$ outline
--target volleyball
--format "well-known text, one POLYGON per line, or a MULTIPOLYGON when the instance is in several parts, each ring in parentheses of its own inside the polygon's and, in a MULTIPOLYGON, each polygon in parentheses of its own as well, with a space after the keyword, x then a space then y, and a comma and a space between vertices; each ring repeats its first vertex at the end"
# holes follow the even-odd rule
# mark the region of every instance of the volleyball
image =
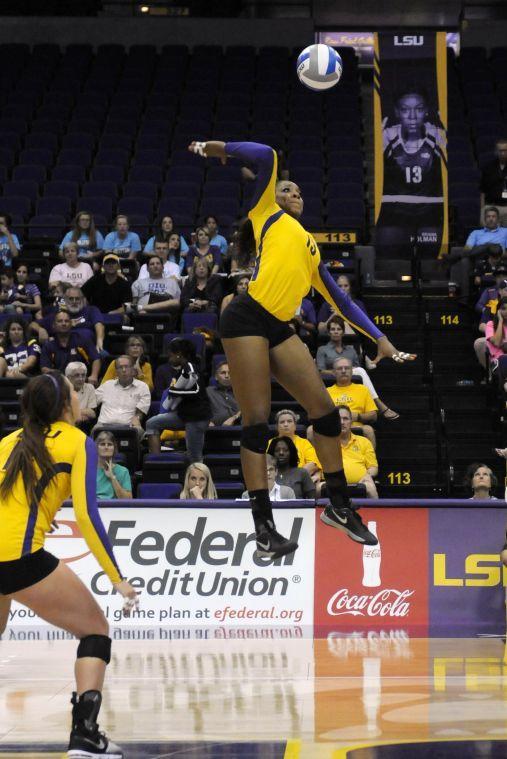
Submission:
POLYGON ((337 84, 341 77, 343 66, 341 56, 331 47, 324 44, 314 44, 305 48, 298 57, 297 62, 297 74, 301 82, 310 89, 316 91, 322 91, 330 88, 337 84))

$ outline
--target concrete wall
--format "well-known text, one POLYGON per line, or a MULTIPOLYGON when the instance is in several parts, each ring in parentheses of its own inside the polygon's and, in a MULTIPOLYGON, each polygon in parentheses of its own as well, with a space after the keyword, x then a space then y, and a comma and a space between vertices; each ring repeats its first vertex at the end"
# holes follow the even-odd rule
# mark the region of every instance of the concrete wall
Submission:
POLYGON ((201 44, 238 45, 262 45, 305 46, 314 42, 314 27, 311 19, 208 19, 152 17, 118 18, 2 17, 0 25, 0 43, 22 43, 35 44, 56 42, 63 46, 75 43, 90 43, 94 45, 117 43, 127 46, 135 44, 153 44, 160 46, 167 44, 186 44, 190 46, 201 44))

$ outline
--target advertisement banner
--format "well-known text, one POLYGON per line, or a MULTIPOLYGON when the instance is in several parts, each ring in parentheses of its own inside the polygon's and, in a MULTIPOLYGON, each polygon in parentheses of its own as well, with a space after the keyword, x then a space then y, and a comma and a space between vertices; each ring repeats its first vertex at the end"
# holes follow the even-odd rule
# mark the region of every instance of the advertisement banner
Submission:
POLYGON ((447 82, 446 33, 426 31, 416 34, 376 33, 374 37, 374 130, 375 152, 375 243, 378 250, 406 257, 410 255, 414 245, 423 246, 426 251, 441 256, 448 251, 448 208, 447 149, 447 82))
POLYGON ((331 630, 376 631, 396 630, 425 638, 428 627, 428 509, 362 508, 362 518, 377 535, 380 544, 376 547, 362 546, 351 541, 338 531, 331 528, 317 519, 316 531, 315 604, 314 614, 315 636, 328 636, 331 630))
POLYGON ((505 635, 505 590, 507 571, 501 564, 499 553, 504 541, 506 522, 505 509, 480 507, 476 509, 444 508, 433 509, 429 511, 431 571, 430 594, 430 635, 436 636, 468 637, 479 634, 505 635))
MULTIPOLYGON (((58 531, 46 538, 46 549, 67 563, 92 592, 112 625, 136 626, 263 627, 299 626, 312 628, 313 620, 315 517, 313 509, 275 509, 277 527, 283 534, 300 544, 296 554, 272 561, 254 558, 255 542, 250 509, 236 509, 134 508, 119 509, 103 507, 101 515, 123 575, 141 592, 139 611, 127 619, 121 615, 121 600, 93 557, 80 533, 71 508, 59 511, 58 531)), ((14 603, 9 624, 44 625, 43 620, 14 603)))

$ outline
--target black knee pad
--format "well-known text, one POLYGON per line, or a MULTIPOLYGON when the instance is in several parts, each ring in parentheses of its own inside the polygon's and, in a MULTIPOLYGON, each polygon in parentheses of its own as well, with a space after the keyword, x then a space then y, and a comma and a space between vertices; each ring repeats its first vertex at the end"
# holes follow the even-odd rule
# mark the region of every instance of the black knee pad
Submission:
POLYGON ((323 436, 332 437, 337 437, 341 431, 341 422, 338 410, 335 407, 331 412, 316 419, 312 420, 313 428, 314 432, 323 436))
POLYGON ((266 451, 268 443, 270 437, 268 423, 259 423, 257 424, 244 426, 242 429, 241 438, 241 445, 245 448, 255 453, 264 454, 266 451))
POLYGON ((110 637, 103 635, 89 635, 80 640, 77 651, 77 658, 91 657, 101 659, 107 664, 109 664, 111 656, 111 646, 112 642, 110 637))

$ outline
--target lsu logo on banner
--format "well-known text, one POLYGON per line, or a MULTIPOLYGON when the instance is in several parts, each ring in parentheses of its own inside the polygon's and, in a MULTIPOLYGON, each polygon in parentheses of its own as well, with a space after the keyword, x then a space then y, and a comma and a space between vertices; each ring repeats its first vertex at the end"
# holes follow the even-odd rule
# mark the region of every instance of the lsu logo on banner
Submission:
POLYGON ((365 630, 401 628, 424 634, 428 623, 427 603, 428 597, 428 517, 426 509, 376 509, 364 508, 362 518, 370 523, 375 521, 379 545, 374 547, 362 546, 353 542, 317 519, 316 534, 316 564, 314 621, 316 629, 326 633, 330 630, 350 629, 365 630), (412 542, 405 539, 407 532, 417 535, 417 541, 412 542))
POLYGON ((424 43, 424 36, 420 35, 417 36, 413 35, 405 35, 401 36, 395 35, 394 38, 394 46, 422 46, 424 43))

